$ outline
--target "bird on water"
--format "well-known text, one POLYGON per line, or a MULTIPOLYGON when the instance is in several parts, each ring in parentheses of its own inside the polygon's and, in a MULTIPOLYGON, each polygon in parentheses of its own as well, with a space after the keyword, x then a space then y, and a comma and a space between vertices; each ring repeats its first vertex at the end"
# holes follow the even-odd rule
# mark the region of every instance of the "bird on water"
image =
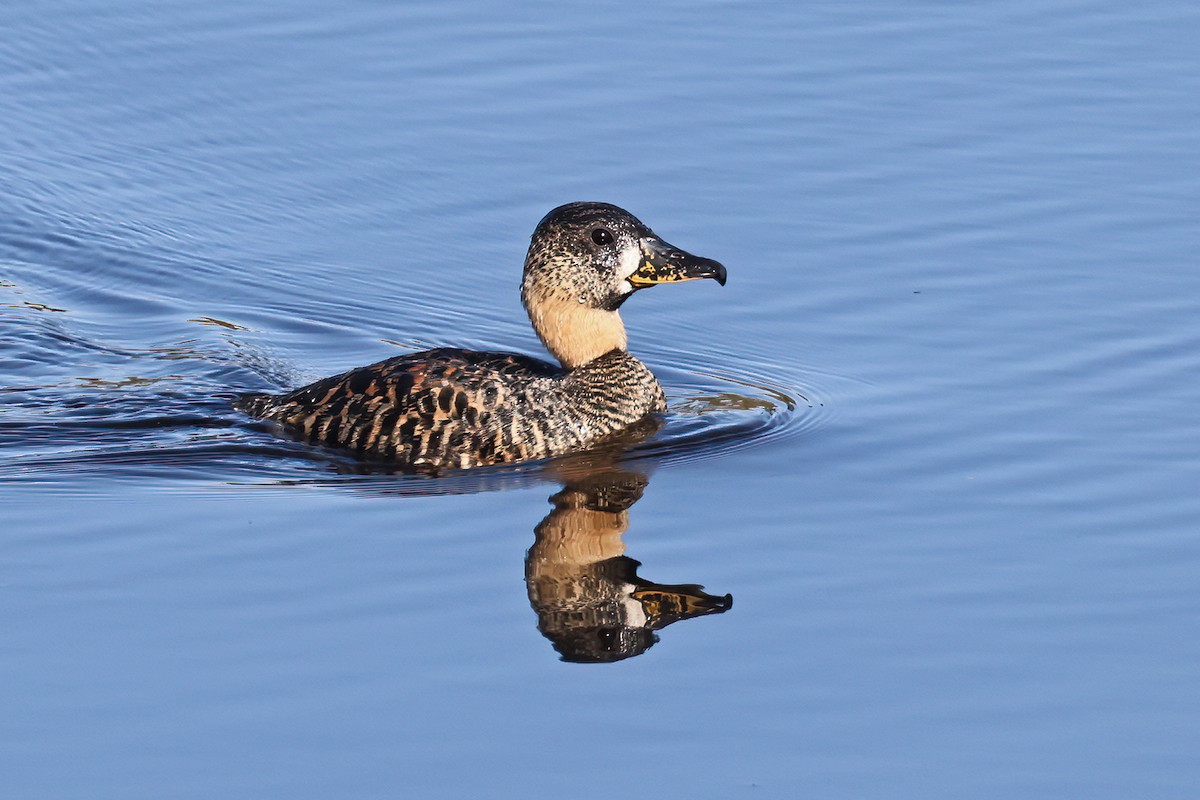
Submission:
POLYGON ((538 337, 561 366, 519 354, 440 348, 399 356, 324 379, 281 395, 243 394, 234 405, 251 416, 277 424, 285 433, 313 444, 351 451, 356 456, 418 470, 435 471, 538 459, 575 452, 597 445, 666 410, 664 390, 646 365, 629 353, 619 308, 636 291, 659 284, 710 278, 724 286, 727 272, 719 262, 693 255, 665 242, 629 212, 606 203, 575 202, 554 209, 536 226, 524 265, 521 298, 538 337))

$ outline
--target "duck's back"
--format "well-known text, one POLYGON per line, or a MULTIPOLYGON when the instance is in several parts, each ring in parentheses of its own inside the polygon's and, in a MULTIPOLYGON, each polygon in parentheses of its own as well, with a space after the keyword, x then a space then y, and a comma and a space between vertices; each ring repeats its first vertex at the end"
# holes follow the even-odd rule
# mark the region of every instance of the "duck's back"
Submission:
POLYGON ((410 466, 467 467, 540 457, 528 419, 531 395, 537 395, 539 387, 555 385, 565 373, 561 368, 538 359, 507 353, 442 348, 396 357, 321 380, 283 395, 245 394, 235 405, 255 417, 277 422, 289 433, 313 444, 348 449, 361 456, 410 466))

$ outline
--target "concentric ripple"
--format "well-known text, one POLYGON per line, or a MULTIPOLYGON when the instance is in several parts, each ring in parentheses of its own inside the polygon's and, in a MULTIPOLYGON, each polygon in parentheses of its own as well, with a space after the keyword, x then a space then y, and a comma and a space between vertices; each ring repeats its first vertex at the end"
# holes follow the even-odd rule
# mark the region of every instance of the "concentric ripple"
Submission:
POLYGON ((742 357, 734 364, 720 365, 712 354, 677 352, 666 366, 656 362, 654 368, 669 395, 669 411, 664 427, 654 436, 633 448, 631 455, 652 455, 666 464, 707 459, 746 448, 773 445, 818 429, 829 419, 830 405, 827 376, 766 364, 742 357))

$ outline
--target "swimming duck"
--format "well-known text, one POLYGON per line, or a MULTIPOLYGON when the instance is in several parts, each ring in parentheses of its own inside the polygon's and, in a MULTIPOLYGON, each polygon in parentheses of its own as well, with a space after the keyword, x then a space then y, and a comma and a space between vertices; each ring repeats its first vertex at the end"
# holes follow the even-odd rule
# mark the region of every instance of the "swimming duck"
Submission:
POLYGON ((441 348, 395 357, 321 380, 282 395, 254 394, 240 396, 234 405, 251 416, 275 422, 287 433, 314 444, 348 450, 361 457, 428 471, 531 460, 575 452, 593 446, 666 409, 664 391, 648 367, 628 352, 619 308, 634 292, 657 284, 711 278, 724 286, 727 272, 721 263, 689 254, 665 242, 629 212, 607 203, 575 202, 553 209, 536 226, 525 262, 520 296, 538 337, 561 366, 518 354, 441 348))

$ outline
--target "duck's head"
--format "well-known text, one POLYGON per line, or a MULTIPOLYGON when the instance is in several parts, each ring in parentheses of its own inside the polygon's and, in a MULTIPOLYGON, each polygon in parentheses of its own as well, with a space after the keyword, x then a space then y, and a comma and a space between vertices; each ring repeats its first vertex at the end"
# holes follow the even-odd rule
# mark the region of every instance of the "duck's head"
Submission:
POLYGON ((521 297, 539 335, 549 350, 568 368, 575 367, 611 350, 626 347, 625 333, 617 309, 637 290, 660 284, 711 278, 724 286, 727 270, 715 260, 698 257, 665 242, 632 214, 614 205, 596 202, 577 202, 558 207, 544 217, 534 231, 525 264, 521 297))

